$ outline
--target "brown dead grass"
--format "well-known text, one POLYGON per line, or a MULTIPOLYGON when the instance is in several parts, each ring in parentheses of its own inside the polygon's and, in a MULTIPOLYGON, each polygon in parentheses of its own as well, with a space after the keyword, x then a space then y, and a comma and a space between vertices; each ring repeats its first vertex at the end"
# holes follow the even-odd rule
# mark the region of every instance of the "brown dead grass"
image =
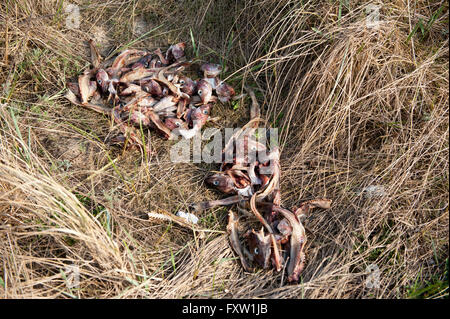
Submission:
MULTIPOLYGON (((287 1, 194 1, 189 3, 150 1, 109 1, 101 4, 73 1, 81 6, 82 23, 79 30, 66 29, 64 10, 58 10, 58 1, 16 0, 0 5, 0 34, 0 82, 2 86, 0 110, 0 258, 0 296, 7 298, 202 298, 206 297, 257 298, 404 298, 412 295, 411 287, 426 286, 435 279, 443 280, 445 262, 448 257, 448 35, 447 31, 448 4, 421 2, 406 4, 396 1, 381 4, 381 23, 378 30, 365 27, 365 3, 352 3, 350 8, 334 3, 287 1), (147 159, 137 151, 126 152, 103 143, 109 132, 109 120, 73 106, 62 98, 66 79, 76 75, 89 64, 86 40, 93 36, 102 46, 101 51, 105 56, 139 38, 132 47, 153 48, 181 40, 190 42, 190 27, 203 59, 227 64, 229 78, 238 90, 243 81, 257 88, 264 115, 274 127, 280 127, 282 152, 282 200, 287 208, 316 197, 333 198, 332 210, 314 212, 306 221, 308 236, 307 263, 300 285, 285 285, 282 274, 271 272, 244 273, 228 245, 225 232, 226 208, 198 213, 201 226, 211 232, 194 232, 163 220, 148 219, 147 212, 186 210, 191 202, 217 198, 221 195, 206 187, 202 180, 215 165, 171 163, 168 153, 172 143, 150 134, 157 155, 147 159), (420 19, 427 21, 441 5, 446 6, 423 39, 419 33, 406 40, 420 19), (68 265, 78 265, 81 275, 79 288, 68 289, 65 278, 68 265), (380 270, 380 289, 367 288, 367 265, 376 264, 380 270), (383 191, 375 193, 362 190, 375 186, 383 191)), ((248 121, 248 100, 243 100, 236 111, 228 105, 218 105, 213 111, 223 119, 212 127, 236 127, 248 121)), ((448 296, 448 285, 426 297, 448 296)))

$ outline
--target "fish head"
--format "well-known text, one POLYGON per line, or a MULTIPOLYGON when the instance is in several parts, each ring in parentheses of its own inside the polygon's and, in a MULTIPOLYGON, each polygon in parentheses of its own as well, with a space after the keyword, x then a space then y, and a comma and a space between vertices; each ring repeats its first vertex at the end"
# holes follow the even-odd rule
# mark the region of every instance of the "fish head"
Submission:
POLYGON ((200 68, 200 69, 203 73, 204 77, 209 78, 213 78, 218 76, 222 71, 222 66, 218 64, 208 63, 204 63, 200 68))
POLYGON ((207 81, 203 79, 202 79, 198 82, 197 87, 197 93, 200 97, 201 100, 203 104, 207 104, 211 99, 212 95, 212 88, 211 84, 207 81))
POLYGON ((226 194, 234 193, 235 191, 234 183, 233 179, 229 176, 222 173, 218 173, 211 176, 210 176, 206 179, 206 183, 216 188, 220 191, 226 194))
POLYGON ((179 129, 188 129, 187 123, 182 120, 178 118, 170 117, 169 117, 165 119, 164 124, 172 131, 178 128, 179 129))
POLYGON ((148 79, 150 80, 142 81, 141 82, 141 86, 144 91, 150 94, 158 96, 162 96, 163 94, 163 92, 160 84, 156 81, 152 79, 148 79))
POLYGON ((263 229, 256 233, 253 229, 245 235, 250 252, 253 257, 253 261, 257 263, 261 267, 265 269, 269 267, 270 263, 271 251, 271 244, 270 235, 265 235, 263 229))
POLYGON ((185 49, 186 45, 185 42, 181 42, 171 46, 171 54, 173 57, 175 61, 177 61, 183 57, 184 57, 185 53, 185 49))
POLYGON ((248 136, 245 140, 244 147, 245 154, 249 155, 248 156, 248 161, 253 162, 257 160, 257 159, 263 160, 266 154, 267 149, 265 145, 253 139, 248 136), (264 157, 261 159, 260 158, 260 157, 264 157))
POLYGON ((207 121, 209 117, 211 108, 211 104, 205 104, 193 110, 191 114, 191 120, 193 124, 193 126, 201 128, 207 121))
POLYGON ((136 62, 130 67, 133 69, 141 67, 148 68, 153 57, 153 55, 149 53, 140 58, 137 62, 136 62))
POLYGON ((178 83, 181 85, 181 92, 185 93, 191 96, 192 95, 195 93, 196 89, 196 82, 194 81, 190 78, 185 76, 181 76, 179 79, 178 83))
POLYGON ((186 44, 183 42, 181 42, 170 46, 167 51, 166 54, 165 58, 167 61, 167 62, 171 63, 175 62, 179 60, 185 56, 185 50, 186 44))
POLYGON ((157 58, 154 58, 150 61, 149 68, 159 68, 163 66, 163 65, 159 58, 155 57, 157 58))
POLYGON ((154 54, 156 54, 159 60, 162 64, 162 65, 166 65, 170 62, 166 59, 162 53, 161 49, 159 48, 154 51, 154 54))
POLYGON ((235 95, 235 91, 233 87, 230 85, 224 82, 221 82, 216 88, 216 92, 220 101, 223 102, 227 102, 235 95))
POLYGON ((109 76, 105 70, 103 69, 99 69, 96 75, 96 79, 97 83, 100 87, 103 92, 107 92, 108 91, 109 81, 109 76))

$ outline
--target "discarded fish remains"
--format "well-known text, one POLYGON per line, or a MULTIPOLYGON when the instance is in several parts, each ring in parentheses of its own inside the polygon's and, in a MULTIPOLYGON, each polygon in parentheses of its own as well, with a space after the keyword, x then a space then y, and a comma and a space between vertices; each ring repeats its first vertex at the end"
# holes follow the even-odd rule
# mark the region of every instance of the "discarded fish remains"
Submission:
POLYGON ((224 157, 232 158, 231 162, 222 162, 220 170, 206 178, 206 183, 223 193, 231 196, 223 199, 197 203, 190 206, 196 210, 203 210, 218 206, 230 206, 236 204, 239 211, 251 216, 263 226, 257 231, 251 229, 243 233, 244 245, 240 241, 238 231, 239 219, 230 208, 227 229, 231 246, 237 255, 245 271, 252 271, 254 266, 266 269, 273 267, 277 272, 286 269, 288 282, 298 282, 305 265, 305 247, 307 240, 305 229, 302 222, 312 208, 330 209, 332 200, 326 199, 319 199, 303 202, 299 208, 287 209, 281 204, 281 193, 279 187, 281 174, 280 151, 278 146, 274 146, 270 150, 256 139, 255 131, 260 119, 260 109, 252 90, 247 89, 252 101, 252 105, 250 109, 251 120, 230 139, 223 150, 224 157), (269 153, 263 160, 251 157, 251 153, 262 151, 269 153))
POLYGON ((188 139, 196 135, 210 118, 210 113, 213 106, 218 100, 226 102, 235 97, 235 91, 231 86, 218 78, 223 68, 218 64, 206 63, 200 66, 201 78, 194 80, 182 72, 194 63, 186 60, 184 51, 186 46, 183 42, 171 45, 164 55, 160 48, 152 51, 130 49, 124 50, 113 59, 106 61, 101 57, 93 40, 89 40, 92 68, 84 71, 78 78, 76 82, 67 83, 68 90, 65 97, 74 104, 111 116, 119 131, 119 135, 110 140, 114 143, 121 143, 131 146, 138 146, 143 147, 143 139, 139 132, 143 129, 153 128, 160 132, 162 136, 169 139, 178 136, 188 139))
MULTIPOLYGON (((114 143, 121 143, 128 146, 136 146, 146 149, 141 131, 148 128, 154 128, 169 140, 178 136, 189 139, 196 135, 209 120, 212 108, 217 101, 226 102, 238 98, 233 87, 218 78, 223 68, 218 64, 206 63, 200 66, 200 78, 194 79, 183 71, 194 63, 185 59, 185 43, 181 42, 170 46, 164 55, 160 48, 152 51, 129 49, 125 50, 107 62, 99 53, 94 42, 89 40, 92 68, 84 71, 75 82, 68 82, 66 98, 74 104, 110 116, 119 130, 119 135, 110 140, 114 143)), ((237 255, 245 271, 251 271, 256 267, 267 269, 273 267, 277 272, 286 269, 288 282, 298 282, 305 265, 307 237, 303 221, 312 208, 330 209, 332 200, 318 199, 304 202, 297 208, 288 209, 282 205, 280 186, 281 171, 280 158, 281 149, 277 145, 268 147, 257 138, 256 131, 261 120, 261 111, 253 91, 246 87, 252 102, 250 109, 250 121, 242 128, 234 133, 223 149, 220 170, 206 178, 206 183, 228 196, 227 198, 192 204, 191 208, 198 211, 220 206, 237 205, 238 211, 252 218, 259 225, 239 234, 239 216, 229 209, 227 231, 230 244, 237 255), (251 154, 268 154, 257 158, 251 154)), ((198 223, 198 218, 193 214, 180 211, 176 216, 169 213, 149 213, 149 217, 171 220, 182 226, 191 227, 198 223)))

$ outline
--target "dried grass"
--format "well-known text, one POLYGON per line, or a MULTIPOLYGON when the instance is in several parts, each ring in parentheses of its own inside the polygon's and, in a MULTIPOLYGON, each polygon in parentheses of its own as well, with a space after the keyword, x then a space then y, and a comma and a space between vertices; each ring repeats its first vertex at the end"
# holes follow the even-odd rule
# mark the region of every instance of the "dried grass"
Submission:
MULTIPOLYGON (((448 89, 448 36, 441 31, 447 29, 448 5, 443 2, 431 5, 421 1, 408 4, 396 1, 381 4, 381 23, 378 30, 365 27, 365 3, 351 3, 351 8, 336 3, 262 0, 238 2, 195 1, 187 3, 151 1, 114 1, 87 5, 82 1, 71 1, 80 5, 83 20, 79 30, 66 29, 64 11, 57 2, 20 0, 1 3, 0 46, 0 101, 0 272, 0 295, 4 298, 260 298, 403 298, 411 296, 411 287, 441 280, 448 255, 448 89), (227 65, 229 78, 237 88, 244 82, 258 89, 264 118, 280 130, 282 153, 282 197, 284 206, 291 207, 303 200, 324 196, 334 200, 331 210, 314 212, 305 222, 308 234, 307 263, 300 285, 287 285, 282 281, 283 273, 266 272, 244 273, 229 247, 225 233, 226 209, 217 209, 199 214, 201 226, 213 232, 195 232, 164 220, 147 218, 147 212, 186 210, 191 202, 219 198, 219 194, 204 185, 204 177, 217 166, 205 164, 173 164, 168 155, 171 143, 151 134, 151 142, 158 155, 147 159, 137 152, 124 152, 104 144, 110 125, 109 120, 69 105, 62 97, 66 79, 74 76, 88 64, 88 50, 84 40, 93 37, 100 40, 104 56, 147 33, 131 46, 152 48, 179 40, 190 41, 190 28, 202 55, 227 65), (422 40, 419 32, 407 40, 420 18, 426 22, 442 4, 445 8, 422 40), (380 288, 367 288, 367 266, 375 264, 380 268, 380 288), (79 288, 67 288, 67 266, 78 265, 81 274, 79 288)), ((223 119, 216 126, 220 128, 242 125, 247 121, 249 101, 244 100, 236 111, 226 104, 213 111, 223 119)), ((448 285, 428 297, 448 296, 448 285)))

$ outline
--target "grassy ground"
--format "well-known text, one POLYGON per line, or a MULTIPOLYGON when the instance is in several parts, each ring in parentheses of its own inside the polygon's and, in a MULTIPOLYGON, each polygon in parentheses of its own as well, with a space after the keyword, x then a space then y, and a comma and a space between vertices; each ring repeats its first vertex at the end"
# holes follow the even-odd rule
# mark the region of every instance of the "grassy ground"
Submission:
MULTIPOLYGON (((5 0, 0 5, 0 239, 0 297, 5 298, 43 297, 76 298, 223 298, 448 298, 449 189, 448 60, 448 4, 444 1, 397 1, 371 2, 379 7, 379 26, 366 26, 375 12, 365 10, 368 2, 352 1, 159 1, 107 1, 5 0), (330 197, 334 204, 331 210, 315 212, 307 218, 307 263, 300 285, 286 285, 280 274, 268 270, 244 274, 228 245, 225 233, 227 209, 216 209, 199 214, 201 227, 212 231, 196 233, 166 221, 148 219, 147 212, 186 210, 190 203, 222 196, 204 185, 204 177, 217 165, 171 163, 168 153, 171 143, 151 134, 151 142, 158 155, 146 159, 139 151, 123 151, 103 143, 110 131, 109 119, 72 105, 63 98, 66 80, 79 74, 89 64, 88 38, 95 38, 105 56, 122 47, 155 48, 179 41, 189 42, 188 55, 225 65, 227 79, 241 92, 243 82, 256 88, 265 119, 281 131, 282 161, 282 199, 287 208, 316 197, 330 197), (79 4, 81 19, 79 28, 67 28, 65 8, 69 4, 79 4), (80 270, 80 286, 68 288, 71 266, 80 270)), ((249 120, 248 99, 233 105, 216 105, 212 114, 223 119, 210 127, 238 127, 249 120)))

